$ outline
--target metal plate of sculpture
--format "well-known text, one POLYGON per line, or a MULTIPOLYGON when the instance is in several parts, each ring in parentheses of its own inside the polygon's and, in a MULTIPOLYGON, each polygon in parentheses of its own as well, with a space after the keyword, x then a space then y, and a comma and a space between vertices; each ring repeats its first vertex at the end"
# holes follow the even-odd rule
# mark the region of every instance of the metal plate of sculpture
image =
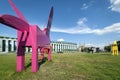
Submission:
POLYGON ((18 17, 17 17, 10 15, 6 14, 0 15, 0 23, 1 23, 17 30, 17 42, 18 40, 17 45, 18 45, 17 52, 16 68, 17 72, 20 72, 24 70, 25 58, 24 47, 31 47, 32 49, 32 72, 37 72, 38 70, 38 49, 40 49, 41 54, 42 58, 41 56, 42 60, 44 56, 44 49, 47 49, 48 51, 48 61, 50 61, 50 56, 52 48, 51 49, 50 42, 50 38, 49 33, 50 35, 50 30, 52 22, 53 16, 53 7, 51 8, 49 17, 47 26, 43 31, 36 25, 30 25, 19 10, 18 9, 12 1, 13 0, 8 0, 11 6, 16 13, 18 17))

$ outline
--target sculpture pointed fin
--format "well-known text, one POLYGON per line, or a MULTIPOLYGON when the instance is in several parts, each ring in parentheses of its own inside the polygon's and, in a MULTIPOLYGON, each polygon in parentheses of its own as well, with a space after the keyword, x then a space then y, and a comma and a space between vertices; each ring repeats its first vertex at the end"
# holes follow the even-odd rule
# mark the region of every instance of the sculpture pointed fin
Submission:
POLYGON ((51 7, 51 8, 48 21, 47 28, 46 27, 47 31, 46 29, 46 34, 48 37, 50 33, 51 23, 52 25, 53 13, 53 7, 51 7))
POLYGON ((27 21, 19 10, 16 6, 12 1, 13 0, 8 0, 9 2, 9 3, 15 12, 16 12, 17 16, 26 22, 27 22, 27 21))

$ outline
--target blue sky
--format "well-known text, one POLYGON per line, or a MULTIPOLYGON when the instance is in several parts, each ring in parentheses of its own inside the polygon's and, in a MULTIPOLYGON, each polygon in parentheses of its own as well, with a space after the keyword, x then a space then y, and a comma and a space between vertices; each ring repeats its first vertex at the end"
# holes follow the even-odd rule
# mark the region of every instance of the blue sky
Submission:
MULTIPOLYGON (((84 44, 88 45, 101 47, 105 45, 107 45, 111 43, 115 40, 120 40, 120 0, 33 0, 13 0, 13 1, 23 14, 27 20, 30 24, 36 24, 42 29, 46 26, 50 8, 52 7, 50 6, 54 6, 54 17, 52 26, 51 31, 51 39, 52 41, 63 40, 67 42, 74 42, 78 44, 84 44)), ((8 3, 8 1, 6 0, 0 0, 0 14, 10 14, 16 16, 15 12, 12 9, 8 3)), ((13 29, 8 27, 1 24, 0 25, 0 35, 3 36, 17 37, 17 33, 16 30, 13 29)))

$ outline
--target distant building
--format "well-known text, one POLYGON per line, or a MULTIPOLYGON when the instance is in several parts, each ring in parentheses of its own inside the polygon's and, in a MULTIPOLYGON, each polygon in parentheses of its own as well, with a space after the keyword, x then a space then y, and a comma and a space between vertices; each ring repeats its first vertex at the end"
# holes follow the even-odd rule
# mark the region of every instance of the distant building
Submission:
POLYGON ((100 51, 99 47, 92 47, 88 46, 90 47, 83 45, 81 47, 80 45, 78 49, 80 53, 81 52, 85 52, 92 53, 95 52, 93 53, 98 52, 100 51))
MULTIPOLYGON (((50 45, 51 44, 53 48, 53 53, 61 53, 65 52, 76 51, 77 49, 77 45, 78 44, 69 42, 57 41, 51 41, 50 45)), ((4 53, 11 52, 16 52, 17 48, 17 38, 13 38, 0 36, 0 52, 3 52, 1 53, 6 52, 4 53)), ((25 52, 31 52, 31 48, 25 48, 25 52)))
POLYGON ((88 47, 87 49, 89 50, 86 52, 91 53, 95 53, 100 51, 101 50, 97 47, 88 47))
POLYGON ((0 52, 12 52, 16 51, 16 44, 17 46, 16 42, 17 42, 16 38, 13 38, 0 36, 0 52))
POLYGON ((69 42, 59 41, 51 41, 51 44, 53 48, 53 53, 61 53, 65 52, 76 51, 77 49, 77 45, 78 44, 69 42))

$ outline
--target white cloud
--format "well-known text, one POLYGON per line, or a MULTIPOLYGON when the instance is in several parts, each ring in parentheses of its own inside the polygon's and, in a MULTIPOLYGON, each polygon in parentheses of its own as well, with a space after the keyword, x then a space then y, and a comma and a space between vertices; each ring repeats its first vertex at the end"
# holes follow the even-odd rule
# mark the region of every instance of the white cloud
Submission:
POLYGON ((85 3, 83 4, 81 9, 84 10, 85 10, 90 6, 85 3))
POLYGON ((120 12, 120 0, 110 0, 111 6, 109 8, 113 11, 120 12))
POLYGON ((80 18, 77 23, 79 25, 84 25, 84 24, 87 20, 85 16, 84 18, 80 18))
POLYGON ((84 18, 79 19, 77 22, 77 26, 71 28, 65 29, 58 28, 52 27, 51 31, 56 32, 60 32, 72 34, 87 34, 92 33, 100 35, 113 32, 120 32, 120 23, 115 23, 109 26, 107 26, 102 29, 93 29, 87 26, 86 22, 87 20, 88 19, 84 17, 84 18))
POLYGON ((94 1, 92 0, 86 3, 82 4, 81 10, 85 10, 92 6, 94 3, 94 1))
POLYGON ((62 38, 61 38, 56 41, 61 41, 61 42, 65 40, 62 38))

